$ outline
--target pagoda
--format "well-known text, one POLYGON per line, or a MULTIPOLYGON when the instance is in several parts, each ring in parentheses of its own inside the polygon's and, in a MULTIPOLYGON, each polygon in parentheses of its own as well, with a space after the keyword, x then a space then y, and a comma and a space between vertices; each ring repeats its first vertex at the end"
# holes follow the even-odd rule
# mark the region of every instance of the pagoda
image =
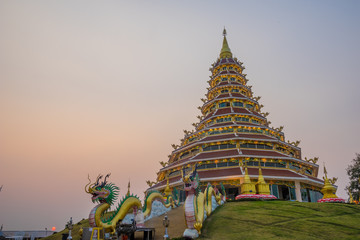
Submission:
POLYGON ((226 38, 226 29, 223 33, 223 42, 219 57, 210 67, 211 73, 208 90, 200 110, 199 122, 192 124, 196 128, 191 131, 184 130, 184 137, 179 145, 172 144, 174 149, 166 162, 160 162, 162 167, 157 174, 157 182, 150 186, 148 190, 168 191, 175 187, 180 191, 180 200, 185 200, 185 195, 181 178, 181 172, 183 168, 190 170, 194 163, 198 165, 198 172, 202 186, 205 187, 209 183, 218 187, 221 181, 225 187, 228 198, 232 199, 243 192, 240 187, 250 183, 257 184, 259 177, 259 169, 260 173, 261 184, 268 184, 270 193, 280 199, 315 202, 322 198, 321 189, 325 182, 317 178, 319 167, 316 163, 319 158, 307 159, 302 159, 301 150, 298 145, 301 141, 291 142, 286 142, 282 127, 277 128, 271 127, 267 117, 269 113, 262 113, 263 105, 259 103, 260 97, 255 97, 252 88, 248 83, 244 69, 243 63, 233 56, 226 38))

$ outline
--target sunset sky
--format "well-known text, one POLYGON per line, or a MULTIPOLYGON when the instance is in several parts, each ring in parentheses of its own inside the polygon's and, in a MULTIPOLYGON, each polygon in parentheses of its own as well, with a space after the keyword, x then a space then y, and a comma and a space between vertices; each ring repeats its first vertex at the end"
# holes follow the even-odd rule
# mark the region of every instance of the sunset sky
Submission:
POLYGON ((338 177, 338 196, 348 199, 344 189, 348 181, 345 169, 360 150, 360 23, 360 1, 128 1, 5 1, 0 1, 0 184, 4 186, 0 194, 0 225, 4 224, 4 230, 41 230, 55 226, 60 231, 71 216, 75 222, 87 217, 94 204, 84 190, 89 173, 93 180, 99 173, 112 173, 110 180, 121 188, 121 195, 126 194, 129 179, 132 191, 142 197, 146 187, 146 180, 155 180, 157 172, 172 150, 171 144, 178 144, 183 136, 183 129, 192 130, 191 124, 197 122, 198 108, 208 86, 209 68, 219 55, 222 42, 222 30, 226 25, 228 41, 233 54, 244 63, 246 73, 255 95, 260 95, 264 112, 270 112, 268 118, 274 127, 284 126, 286 140, 294 141, 299 140, 303 158, 319 157, 320 170, 319 179, 323 177, 323 163, 325 162, 329 177, 338 177))

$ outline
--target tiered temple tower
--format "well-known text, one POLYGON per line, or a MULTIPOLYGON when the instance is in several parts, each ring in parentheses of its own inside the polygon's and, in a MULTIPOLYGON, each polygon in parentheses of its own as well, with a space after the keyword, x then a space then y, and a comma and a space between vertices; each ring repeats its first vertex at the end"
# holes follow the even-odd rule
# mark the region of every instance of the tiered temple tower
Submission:
POLYGON ((323 185, 323 181, 317 178, 318 172, 317 158, 302 160, 301 150, 298 146, 299 142, 286 142, 284 133, 282 131, 283 127, 273 128, 267 119, 268 113, 262 113, 262 105, 258 102, 261 97, 254 97, 252 86, 248 85, 248 80, 243 72, 245 67, 232 53, 229 47, 226 36, 225 28, 222 47, 219 58, 212 65, 210 69, 211 73, 208 90, 203 106, 199 108, 202 114, 198 117, 200 122, 193 124, 196 130, 190 131, 184 130, 185 135, 180 145, 172 145, 174 149, 166 163, 162 163, 162 167, 157 174, 157 183, 147 190, 157 189, 163 192, 167 185, 180 189, 182 199, 184 199, 184 194, 181 190, 183 186, 181 179, 181 168, 190 169, 193 164, 198 164, 198 171, 201 182, 205 187, 208 182, 214 185, 219 185, 221 181, 226 189, 228 197, 232 198, 241 192, 240 185, 244 180, 245 172, 243 166, 246 161, 250 178, 255 183, 258 179, 259 167, 261 163, 263 176, 266 182, 270 184, 270 190, 272 194, 281 199, 304 201, 316 201, 322 197, 320 190, 323 185))

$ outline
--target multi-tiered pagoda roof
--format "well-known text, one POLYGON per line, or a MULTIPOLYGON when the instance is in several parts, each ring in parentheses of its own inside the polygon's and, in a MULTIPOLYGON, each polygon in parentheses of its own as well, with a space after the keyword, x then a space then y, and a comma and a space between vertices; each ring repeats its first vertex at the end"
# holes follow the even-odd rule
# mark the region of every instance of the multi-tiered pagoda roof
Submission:
MULTIPOLYGON (((299 142, 286 142, 284 133, 282 131, 283 127, 273 128, 267 118, 268 114, 261 111, 263 106, 259 102, 260 97, 255 97, 244 71, 243 63, 233 56, 228 44, 226 36, 226 30, 224 30, 223 43, 219 58, 212 65, 210 69, 211 73, 208 90, 206 97, 203 101, 203 106, 198 108, 202 111, 198 122, 192 125, 196 128, 191 131, 184 130, 185 136, 179 145, 173 144, 174 150, 169 156, 168 160, 158 172, 157 181, 150 189, 163 190, 166 186, 168 178, 170 187, 182 187, 180 169, 189 168, 194 164, 198 164, 198 171, 201 181, 205 184, 209 182, 215 185, 222 181, 226 188, 235 191, 240 187, 240 183, 244 176, 244 169, 240 166, 246 162, 250 178, 256 182, 258 175, 258 167, 261 163, 264 179, 271 184, 271 190, 281 192, 281 186, 289 187, 289 199, 294 198, 293 193, 296 186, 306 200, 311 200, 310 195, 316 195, 323 182, 317 178, 318 170, 317 159, 303 160, 301 154, 301 150, 298 146, 299 142)), ((286 195, 286 191, 282 193, 286 195)))

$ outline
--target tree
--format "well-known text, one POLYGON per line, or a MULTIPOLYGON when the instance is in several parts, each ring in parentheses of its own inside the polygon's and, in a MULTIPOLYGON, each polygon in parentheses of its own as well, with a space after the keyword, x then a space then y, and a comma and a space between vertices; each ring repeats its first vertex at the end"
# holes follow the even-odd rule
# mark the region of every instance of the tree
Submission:
POLYGON ((360 182, 359 183, 360 177, 360 154, 358 153, 356 153, 356 158, 353 159, 351 164, 348 166, 346 170, 350 180, 349 184, 346 186, 345 190, 346 190, 352 194, 354 200, 359 200, 360 182))

